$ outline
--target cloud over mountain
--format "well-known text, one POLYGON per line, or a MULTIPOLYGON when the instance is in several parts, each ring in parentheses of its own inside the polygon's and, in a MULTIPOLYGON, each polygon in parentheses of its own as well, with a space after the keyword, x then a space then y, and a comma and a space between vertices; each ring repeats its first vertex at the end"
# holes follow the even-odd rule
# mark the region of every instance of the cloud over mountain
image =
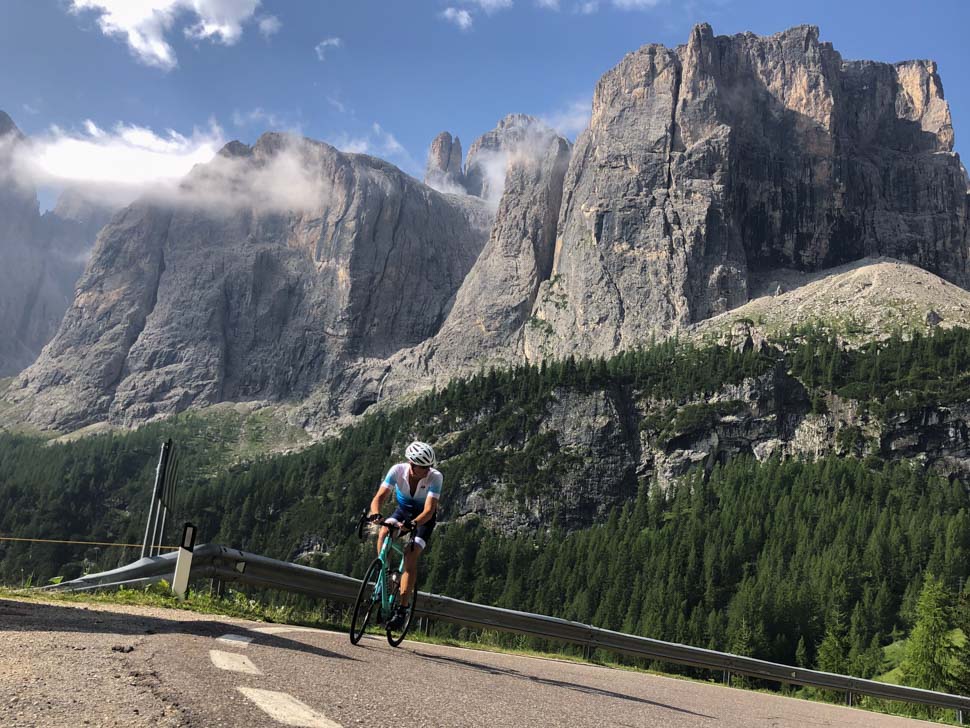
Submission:
MULTIPOLYGON (((104 34, 123 38, 139 62, 168 71, 177 66, 177 57, 166 37, 179 20, 188 16, 193 21, 181 28, 186 37, 198 40, 212 40, 227 45, 234 45, 241 38, 243 25, 252 20, 261 0, 70 0, 69 8, 74 13, 95 12, 98 24, 104 34)), ((279 29, 278 21, 270 16, 260 21, 260 29, 266 36, 279 29)))

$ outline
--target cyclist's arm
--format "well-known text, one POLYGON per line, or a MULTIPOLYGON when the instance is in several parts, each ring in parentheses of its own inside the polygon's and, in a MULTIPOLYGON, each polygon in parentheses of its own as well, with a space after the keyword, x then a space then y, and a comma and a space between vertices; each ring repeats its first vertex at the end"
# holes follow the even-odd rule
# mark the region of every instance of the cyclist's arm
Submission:
POLYGON ((379 487, 372 500, 370 506, 369 513, 379 513, 383 504, 391 493, 391 489, 387 487, 383 482, 379 487))
POLYGON ((435 516, 438 500, 438 498, 434 497, 428 497, 425 501, 424 509, 418 516, 413 519, 414 525, 421 525, 431 520, 435 516))

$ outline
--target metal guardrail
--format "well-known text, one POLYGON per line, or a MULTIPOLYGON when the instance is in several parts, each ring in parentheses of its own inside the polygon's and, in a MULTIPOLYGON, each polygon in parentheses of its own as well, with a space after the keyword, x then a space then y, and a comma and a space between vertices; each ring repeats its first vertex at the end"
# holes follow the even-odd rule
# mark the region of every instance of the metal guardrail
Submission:
MULTIPOLYGON (((477 604, 420 591, 415 609, 416 615, 472 627, 509 632, 580 645, 587 649, 603 649, 628 655, 779 682, 844 692, 848 696, 865 695, 890 700, 919 703, 956 711, 958 723, 962 724, 964 711, 970 711, 970 697, 937 692, 779 664, 757 659, 616 632, 562 619, 477 604)), ((322 599, 353 603, 361 581, 345 576, 208 543, 194 550, 191 574, 193 578, 210 578, 304 594, 322 599)), ((128 566, 43 588, 49 590, 83 591, 145 584, 171 578, 175 568, 175 553, 142 559, 128 566)))

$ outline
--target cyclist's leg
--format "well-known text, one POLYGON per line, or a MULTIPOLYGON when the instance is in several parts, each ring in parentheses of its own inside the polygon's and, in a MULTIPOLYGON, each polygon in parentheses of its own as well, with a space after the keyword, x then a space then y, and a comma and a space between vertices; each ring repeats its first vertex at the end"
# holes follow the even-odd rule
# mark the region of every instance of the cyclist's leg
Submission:
POLYGON ((402 578, 401 590, 402 598, 402 607, 408 605, 410 598, 410 584, 412 579, 416 578, 418 562, 422 552, 427 546, 436 524, 436 515, 428 522, 419 526, 415 533, 413 548, 408 548, 405 552, 405 569, 402 578))
MULTIPOLYGON (((397 503, 394 512, 389 516, 387 520, 394 520, 402 523, 406 520, 413 518, 415 514, 410 510, 397 503)), ((389 533, 389 528, 386 526, 382 526, 379 532, 377 543, 377 553, 380 554, 385 539, 389 533)))

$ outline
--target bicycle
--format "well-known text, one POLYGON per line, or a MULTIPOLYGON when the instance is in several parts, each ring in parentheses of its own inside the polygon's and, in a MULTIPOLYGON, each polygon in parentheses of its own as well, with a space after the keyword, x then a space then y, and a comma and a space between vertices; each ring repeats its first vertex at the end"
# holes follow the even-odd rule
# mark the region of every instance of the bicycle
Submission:
MULTIPOLYGON (((367 569, 355 602, 350 631, 350 642, 355 645, 360 641, 372 616, 376 613, 377 623, 386 625, 400 599, 400 583, 404 570, 404 558, 405 548, 413 548, 414 536, 412 531, 404 546, 395 541, 405 534, 401 523, 393 519, 380 519, 375 525, 389 527, 390 531, 378 555, 367 569), (396 568, 391 565, 392 552, 400 556, 396 568)), ((385 628, 387 640, 391 646, 396 647, 403 641, 411 625, 417 599, 417 577, 409 582, 410 598, 404 623, 397 629, 385 628)), ((368 527, 372 522, 362 513, 357 526, 358 539, 365 540, 368 527)))

